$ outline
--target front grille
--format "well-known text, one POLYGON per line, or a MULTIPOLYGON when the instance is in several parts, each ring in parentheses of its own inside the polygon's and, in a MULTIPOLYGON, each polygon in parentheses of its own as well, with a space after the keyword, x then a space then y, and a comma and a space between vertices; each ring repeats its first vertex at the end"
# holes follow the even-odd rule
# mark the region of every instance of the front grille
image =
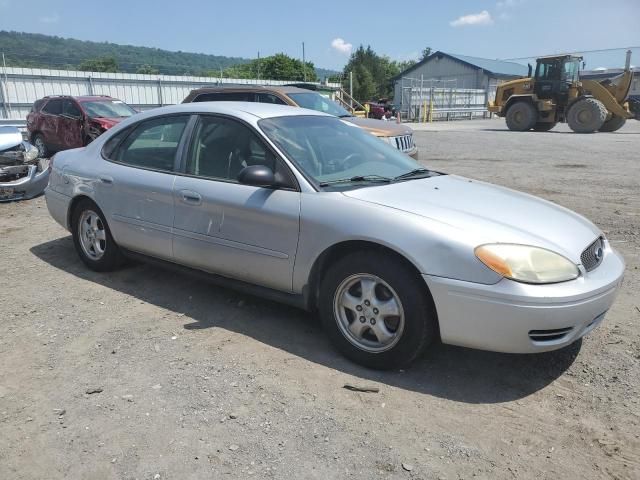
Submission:
POLYGON ((581 257, 581 262, 583 266, 587 272, 591 271, 597 267, 601 263, 604 256, 604 240, 601 236, 590 245, 582 252, 581 257))
POLYGON ((529 331, 529 337, 532 341, 539 342, 549 342, 561 339, 567 335, 568 333, 572 331, 573 327, 567 327, 563 328, 544 330, 533 330, 529 331))
POLYGON ((412 150, 414 146, 413 141, 412 135, 405 135, 401 136, 393 137, 395 144, 396 148, 401 151, 406 152, 412 150))

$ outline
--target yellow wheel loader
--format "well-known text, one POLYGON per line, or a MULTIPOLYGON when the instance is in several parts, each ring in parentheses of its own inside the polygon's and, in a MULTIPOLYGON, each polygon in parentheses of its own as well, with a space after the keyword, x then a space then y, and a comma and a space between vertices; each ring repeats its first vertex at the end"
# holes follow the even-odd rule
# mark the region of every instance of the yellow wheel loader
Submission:
POLYGON ((631 50, 627 52, 624 72, 617 77, 602 81, 579 79, 579 67, 583 57, 566 55, 537 58, 534 76, 530 64, 528 77, 510 81, 498 85, 495 100, 488 103, 488 110, 501 117, 505 117, 508 128, 515 131, 549 131, 559 122, 566 122, 573 131, 578 133, 613 132, 622 127, 628 118, 634 118, 626 101, 633 78, 633 72, 630 68, 631 50))

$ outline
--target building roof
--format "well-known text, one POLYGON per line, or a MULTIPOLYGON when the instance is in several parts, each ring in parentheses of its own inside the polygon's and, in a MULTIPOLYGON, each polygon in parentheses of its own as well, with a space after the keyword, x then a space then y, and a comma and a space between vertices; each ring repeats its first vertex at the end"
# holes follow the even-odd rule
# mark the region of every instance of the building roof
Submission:
POLYGON ((421 66, 434 59, 438 58, 447 57, 455 61, 461 62, 467 65, 484 71, 491 75, 500 76, 510 76, 514 77, 527 75, 528 67, 514 62, 513 62, 461 55, 447 53, 441 51, 437 51, 394 77, 396 79, 405 76, 409 72, 421 66))

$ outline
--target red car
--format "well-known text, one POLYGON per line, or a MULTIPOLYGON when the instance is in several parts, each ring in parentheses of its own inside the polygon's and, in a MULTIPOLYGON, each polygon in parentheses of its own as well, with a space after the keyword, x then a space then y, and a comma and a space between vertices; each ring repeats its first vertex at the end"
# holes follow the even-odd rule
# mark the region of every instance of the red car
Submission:
POLYGON ((120 100, 107 96, 48 96, 34 102, 31 112, 27 115, 27 127, 31 143, 37 147, 41 157, 47 157, 57 151, 85 146, 105 131, 112 127, 122 120, 136 113, 135 110, 120 100))

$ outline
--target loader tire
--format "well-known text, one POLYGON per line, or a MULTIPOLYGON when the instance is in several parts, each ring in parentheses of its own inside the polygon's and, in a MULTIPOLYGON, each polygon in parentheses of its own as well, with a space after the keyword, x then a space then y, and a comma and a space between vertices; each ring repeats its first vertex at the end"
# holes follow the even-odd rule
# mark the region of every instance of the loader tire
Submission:
POLYGON ((612 132, 616 131, 622 127, 626 122, 626 118, 614 115, 612 115, 611 119, 605 121, 601 128, 598 130, 601 132, 612 132))
POLYGON ((534 125, 533 129, 534 131, 543 132, 549 131, 554 128, 557 124, 557 122, 538 122, 534 125))
POLYGON ((595 132, 601 128, 605 122, 607 114, 607 110, 603 103, 596 99, 590 97, 581 99, 575 102, 570 108, 567 115, 567 122, 572 131, 579 133, 591 133, 595 132))
POLYGON ((518 101, 509 107, 506 116, 506 123, 508 128, 513 131, 527 131, 532 129, 536 123, 538 114, 536 108, 530 103, 526 101, 518 101))

